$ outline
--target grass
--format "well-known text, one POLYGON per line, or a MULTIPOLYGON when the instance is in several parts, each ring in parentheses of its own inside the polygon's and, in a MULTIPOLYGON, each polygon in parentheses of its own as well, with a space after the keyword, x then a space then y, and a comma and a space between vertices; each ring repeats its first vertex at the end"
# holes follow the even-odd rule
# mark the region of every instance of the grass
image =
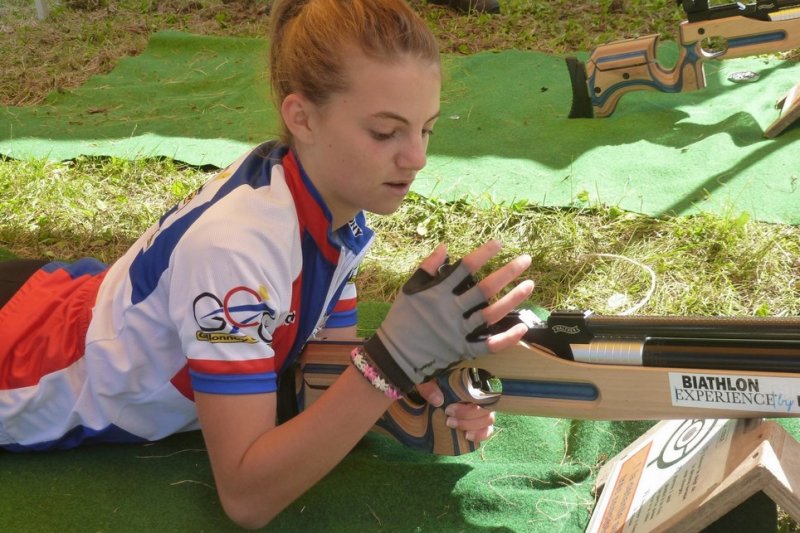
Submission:
POLYGON ((168 209, 211 175, 207 172, 181 165, 171 160, 130 160, 81 157, 75 160, 60 162, 41 160, 18 161, 9 159, 0 165, 0 243, 21 257, 45 257, 72 260, 89 254, 109 263, 121 255, 141 233, 168 209))
POLYGON ((375 279, 363 284, 373 290, 385 287, 373 298, 389 298, 395 285, 380 281, 387 276, 385 265, 404 265, 398 270, 403 271, 436 242, 447 242, 456 256, 470 249, 475 243, 491 237, 500 238, 506 244, 505 257, 526 251, 534 257, 531 275, 538 285, 534 299, 547 308, 568 307, 589 308, 599 312, 621 313, 647 297, 649 303, 642 311, 653 314, 706 315, 794 315, 800 311, 800 305, 792 288, 796 288, 800 247, 800 231, 793 227, 781 227, 753 222, 744 215, 725 217, 709 215, 656 219, 603 206, 585 206, 568 209, 544 209, 526 205, 497 205, 482 210, 467 202, 441 203, 416 196, 393 216, 375 220, 382 238, 364 270, 375 279), (652 277, 656 279, 656 288, 650 296, 652 277))
MULTIPOLYGON (((800 263, 800 228, 755 222, 745 214, 733 212, 728 216, 705 214, 688 217, 652 218, 607 206, 577 205, 567 209, 543 208, 526 204, 493 204, 483 208, 470 201, 446 202, 412 195, 393 216, 372 218, 379 238, 360 273, 360 293, 365 300, 390 300, 420 258, 440 242, 448 243, 452 256, 459 256, 487 238, 499 238, 506 244, 499 261, 525 251, 535 258, 530 274, 537 283, 535 302, 547 308, 568 307, 589 308, 602 313, 622 313, 647 298, 641 313, 689 315, 799 315, 800 303, 797 298, 800 263)), ((183 166, 168 159, 132 161, 108 158, 80 158, 64 162, 7 160, 0 167, 0 245, 21 256, 73 259, 88 255, 112 262, 163 212, 209 177, 212 171, 183 166)))
MULTIPOLYGON (((395 215, 373 219, 379 239, 359 274, 361 297, 366 300, 390 300, 417 262, 439 242, 448 242, 452 256, 459 256, 487 238, 499 238, 507 245, 499 261, 524 251, 535 257, 530 275, 538 283, 533 300, 546 308, 588 308, 604 314, 635 311, 641 314, 776 316, 800 315, 800 227, 758 222, 733 208, 726 214, 654 218, 623 211, 612 205, 591 205, 578 196, 569 208, 553 209, 526 204, 490 204, 466 201, 444 202, 412 195, 395 215)), ((163 212, 210 176, 212 169, 193 168, 163 159, 130 161, 107 158, 81 158, 65 162, 0 160, 0 246, 20 256, 74 259, 88 254, 112 262, 163 212)), ((121 57, 141 53, 154 30, 177 29, 203 34, 265 36, 268 0, 49 0, 53 12, 46 21, 37 21, 31 0, 3 0, 0 11, 0 72, 0 105, 37 105, 52 91, 64 91, 83 84, 90 76, 110 71, 121 57)), ((465 53, 513 48, 562 54, 589 49, 610 39, 656 33, 673 39, 682 14, 673 0, 635 0, 565 1, 504 0, 502 15, 464 15, 417 0, 411 1, 438 35, 444 52, 465 53)), ((799 530, 786 516, 781 520, 780 531, 799 530)))

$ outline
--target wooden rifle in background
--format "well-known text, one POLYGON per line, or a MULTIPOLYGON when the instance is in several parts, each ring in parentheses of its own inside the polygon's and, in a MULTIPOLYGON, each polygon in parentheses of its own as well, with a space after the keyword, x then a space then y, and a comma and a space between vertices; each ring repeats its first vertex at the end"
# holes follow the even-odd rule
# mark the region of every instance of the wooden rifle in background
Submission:
MULTIPOLYGON (((694 91, 707 87, 703 64, 705 60, 732 58, 787 51, 800 48, 800 0, 759 0, 746 4, 738 2, 709 6, 709 0, 678 0, 688 18, 680 23, 678 30, 679 57, 675 66, 670 69, 661 65, 657 57, 659 34, 615 41, 599 46, 593 51, 586 64, 573 57, 566 58, 572 85, 573 98, 569 118, 607 117, 613 113, 620 98, 629 92, 641 90, 654 90, 669 93, 694 91)), ((767 138, 776 136, 797 117, 800 104, 796 90, 791 90, 775 107, 782 107, 782 116, 765 131, 767 138)))
MULTIPOLYGON (((436 378, 446 396, 445 404, 461 401, 474 402, 504 413, 548 417, 599 420, 654 420, 692 418, 715 418, 800 417, 800 318, 619 316, 604 316, 585 311, 557 311, 540 321, 531 311, 515 311, 492 328, 498 332, 521 320, 529 326, 528 333, 516 346, 477 360, 466 361, 436 378)), ((394 403, 374 428, 409 446, 439 454, 456 455, 475 450, 474 444, 464 439, 462 433, 446 427, 443 408, 433 408, 419 398, 408 398, 394 403)), ((301 356, 302 383, 301 404, 310 405, 349 364, 349 353, 361 340, 349 342, 308 342, 301 356)))

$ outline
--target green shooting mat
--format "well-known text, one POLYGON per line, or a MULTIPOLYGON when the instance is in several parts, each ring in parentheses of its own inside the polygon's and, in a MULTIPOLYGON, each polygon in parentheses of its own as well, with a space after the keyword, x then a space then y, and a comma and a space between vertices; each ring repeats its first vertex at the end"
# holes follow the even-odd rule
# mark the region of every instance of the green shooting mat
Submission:
MULTIPOLYGON (((498 417, 498 435, 477 452, 461 457, 438 457, 411 451, 384 437, 370 434, 326 477, 282 513, 264 530, 280 532, 453 531, 487 531, 580 532, 585 528, 595 501, 591 493, 597 461, 648 426, 616 423, 574 423, 567 420, 514 416, 498 417)), ((202 439, 198 431, 175 436, 151 445, 93 446, 66 452, 17 455, 0 451, 0 531, 240 531, 225 516, 218 501, 202 439)))
MULTIPOLYGON (((798 224, 797 160, 793 145, 800 135, 800 127, 791 126, 775 139, 765 139, 762 132, 780 115, 774 104, 800 81, 797 63, 765 57, 706 62, 707 89, 678 95, 644 90, 623 96, 613 116, 603 119, 568 119, 572 91, 564 58, 536 52, 508 50, 464 56, 446 55, 442 115, 430 144, 429 162, 413 186, 417 193, 446 200, 460 198, 496 202, 527 202, 550 206, 612 205, 653 216, 705 212, 736 215, 745 211, 757 220, 798 224), (761 79, 753 83, 728 82, 730 73, 756 71, 761 79)), ((40 107, 4 108, 0 114, 0 154, 15 158, 42 157, 69 159, 84 154, 127 158, 170 157, 195 165, 225 166, 254 144, 275 135, 275 118, 265 74, 267 44, 264 40, 198 36, 175 32, 155 33, 147 49, 137 57, 122 59, 112 73, 92 78, 80 88, 50 95, 40 107)), ((676 45, 667 42, 658 51, 665 66, 676 60, 676 45)))

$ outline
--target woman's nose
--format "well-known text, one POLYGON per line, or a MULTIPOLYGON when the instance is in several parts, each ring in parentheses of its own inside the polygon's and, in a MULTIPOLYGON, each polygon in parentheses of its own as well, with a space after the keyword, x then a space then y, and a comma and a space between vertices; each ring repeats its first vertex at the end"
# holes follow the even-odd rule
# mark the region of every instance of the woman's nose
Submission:
POLYGON ((420 170, 426 165, 427 159, 427 137, 415 138, 410 140, 399 155, 398 164, 403 168, 414 170, 420 170))

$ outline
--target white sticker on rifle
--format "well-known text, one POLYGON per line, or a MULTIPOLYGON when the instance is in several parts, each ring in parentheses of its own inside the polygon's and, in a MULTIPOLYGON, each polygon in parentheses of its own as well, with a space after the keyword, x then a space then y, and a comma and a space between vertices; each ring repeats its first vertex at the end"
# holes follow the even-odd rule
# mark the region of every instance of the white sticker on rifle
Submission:
POLYGON ((673 406, 680 406, 713 409, 731 409, 745 411, 784 413, 800 413, 800 378, 788 378, 740 375, 719 375, 719 374, 671 372, 669 378, 673 406))

